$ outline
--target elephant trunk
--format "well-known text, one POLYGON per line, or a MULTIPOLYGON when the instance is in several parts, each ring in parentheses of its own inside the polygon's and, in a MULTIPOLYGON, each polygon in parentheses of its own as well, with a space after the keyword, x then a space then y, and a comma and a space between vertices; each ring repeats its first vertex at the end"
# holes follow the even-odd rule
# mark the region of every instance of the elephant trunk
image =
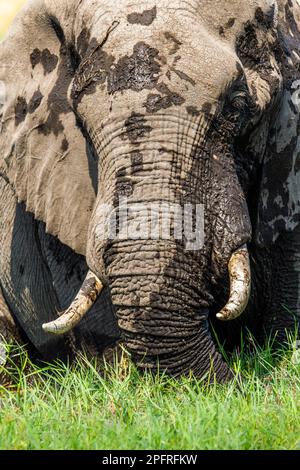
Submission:
MULTIPOLYGON (((147 116, 133 112, 126 120, 121 116, 115 120, 111 119, 99 128, 88 129, 99 156, 99 186, 98 197, 90 223, 87 250, 87 262, 92 272, 96 274, 102 283, 110 286, 112 299, 126 346, 137 364, 144 368, 167 370, 172 375, 188 374, 191 370, 197 378, 209 373, 220 382, 225 382, 232 374, 216 349, 209 330, 209 310, 215 301, 211 295, 213 281, 220 281, 226 272, 226 267, 233 253, 244 245, 249 238, 249 220, 246 205, 230 153, 214 143, 209 121, 204 114, 193 118, 179 114, 147 116)), ((231 284, 230 300, 220 314, 224 320, 238 316, 245 307, 248 298, 250 273, 247 264, 247 251, 242 249, 234 255, 229 265, 231 284)))
POLYGON ((192 261, 192 257, 186 254, 181 247, 170 241, 133 241, 125 240, 113 243, 106 251, 105 259, 113 303, 116 309, 119 326, 122 330, 124 342, 134 361, 140 367, 145 369, 167 371, 171 376, 188 375, 190 371, 197 377, 203 377, 208 373, 210 381, 224 382, 231 377, 231 372, 216 349, 209 330, 208 315, 208 298, 203 298, 201 274, 199 267, 192 261))

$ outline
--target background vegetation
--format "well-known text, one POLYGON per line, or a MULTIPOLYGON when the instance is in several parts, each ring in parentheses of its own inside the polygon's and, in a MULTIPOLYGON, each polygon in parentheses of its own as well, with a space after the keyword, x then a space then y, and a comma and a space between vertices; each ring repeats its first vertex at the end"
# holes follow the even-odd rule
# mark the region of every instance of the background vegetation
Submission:
POLYGON ((0 38, 3 37, 16 13, 25 2, 25 0, 0 0, 0 38))

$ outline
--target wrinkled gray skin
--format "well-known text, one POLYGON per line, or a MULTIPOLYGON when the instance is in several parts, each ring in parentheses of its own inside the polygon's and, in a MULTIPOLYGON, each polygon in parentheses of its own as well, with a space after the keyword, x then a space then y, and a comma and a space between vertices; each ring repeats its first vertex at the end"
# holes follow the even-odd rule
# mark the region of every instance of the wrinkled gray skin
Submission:
POLYGON ((24 336, 44 358, 65 357, 78 348, 85 348, 97 355, 121 338, 135 362, 143 368, 157 369, 157 362, 173 376, 193 372, 198 378, 208 373, 222 383, 231 377, 231 372, 216 348, 211 332, 213 326, 230 347, 238 343, 241 325, 250 328, 261 340, 272 332, 282 344, 288 332, 294 332, 300 311, 300 230, 299 165, 300 8, 296 0, 230 0, 151 1, 31 0, 18 17, 0 48, 0 78, 6 86, 2 97, 0 150, 0 283, 7 308, 24 336), (202 250, 186 251, 183 243, 173 240, 99 240, 99 206, 104 203, 115 205, 121 195, 127 195, 130 204, 138 202, 202 203, 205 209, 205 244, 202 250), (226 302, 228 295, 227 267, 231 254, 247 242, 249 247, 252 275, 252 292, 247 310, 239 321, 224 323, 215 320, 215 314, 226 302), (57 318, 57 313, 68 307, 80 287, 89 267, 108 287, 83 321, 67 336, 58 338, 42 332, 41 324, 57 318))

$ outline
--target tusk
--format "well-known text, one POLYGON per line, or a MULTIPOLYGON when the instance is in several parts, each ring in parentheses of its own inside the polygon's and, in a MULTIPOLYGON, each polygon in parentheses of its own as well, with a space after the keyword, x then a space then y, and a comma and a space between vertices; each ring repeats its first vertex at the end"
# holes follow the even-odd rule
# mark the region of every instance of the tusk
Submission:
POLYGON ((52 322, 44 324, 42 327, 45 332, 60 335, 68 332, 76 326, 92 307, 103 289, 103 283, 90 271, 89 271, 84 281, 80 290, 71 306, 67 309, 63 315, 56 320, 52 322))
POLYGON ((230 297, 225 307, 216 315, 219 320, 225 321, 232 320, 240 316, 247 306, 250 297, 251 281, 251 276, 249 256, 247 246, 245 245, 241 247, 241 248, 234 252, 229 262, 228 267, 230 282, 230 297))

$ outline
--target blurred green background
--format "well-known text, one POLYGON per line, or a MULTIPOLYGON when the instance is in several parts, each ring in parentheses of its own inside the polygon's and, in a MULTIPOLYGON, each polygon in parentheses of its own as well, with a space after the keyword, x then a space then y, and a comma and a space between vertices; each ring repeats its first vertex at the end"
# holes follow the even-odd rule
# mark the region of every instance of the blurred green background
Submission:
POLYGON ((18 11, 25 2, 27 0, 0 0, 0 38, 3 37, 7 30, 14 17, 18 11))

